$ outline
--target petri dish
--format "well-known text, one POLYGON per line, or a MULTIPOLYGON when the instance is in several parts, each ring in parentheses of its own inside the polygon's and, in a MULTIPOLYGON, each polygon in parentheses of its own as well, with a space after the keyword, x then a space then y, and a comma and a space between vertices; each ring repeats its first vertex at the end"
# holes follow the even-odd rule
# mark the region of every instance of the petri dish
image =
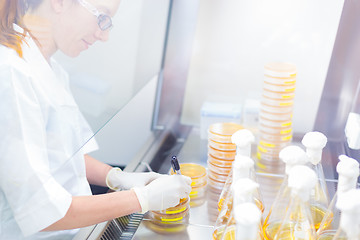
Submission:
POLYGON ((287 100, 294 99, 295 95, 295 93, 293 92, 276 92, 264 89, 263 92, 263 96, 267 97, 268 98, 283 100, 287 100))
POLYGON ((212 124, 209 126, 208 133, 208 139, 210 139, 217 142, 224 143, 231 143, 231 136, 237 131, 244 128, 239 124, 231 122, 221 122, 223 123, 218 123, 212 124))
POLYGON ((208 161, 212 163, 214 165, 218 167, 229 168, 233 167, 232 166, 232 162, 233 164, 234 159, 228 160, 220 159, 215 157, 210 154, 208 154, 208 161))
POLYGON ((263 82, 263 90, 273 91, 276 92, 291 93, 295 92, 296 87, 294 86, 296 85, 277 85, 266 82, 263 82))
POLYGON ((220 191, 220 194, 224 186, 225 182, 226 181, 220 181, 212 178, 212 176, 208 175, 208 186, 210 190, 211 188, 212 192, 216 192, 215 193, 220 191))
POLYGON ((282 121, 273 120, 269 120, 265 118, 260 118, 259 120, 260 124, 270 127, 281 128, 291 127, 292 125, 292 120, 282 121))
POLYGON ((283 148, 289 145, 289 142, 288 141, 282 142, 277 142, 273 141, 271 142, 263 140, 265 139, 260 138, 259 143, 258 145, 263 147, 272 148, 283 148))
POLYGON ((266 126, 260 123, 259 126, 260 131, 264 133, 272 134, 277 135, 287 135, 292 133, 292 128, 291 126, 281 127, 274 127, 266 126))
POLYGON ((217 142, 210 139, 208 141, 209 146, 210 146, 215 149, 225 151, 235 151, 236 149, 236 145, 232 143, 227 143, 217 142))
MULTIPOLYGON (((190 203, 190 207, 192 208, 200 206, 205 203, 206 200, 205 195, 204 193, 204 197, 200 197, 192 199, 191 199, 190 203)), ((205 190, 204 191, 205 193, 205 190)))
POLYGON ((263 95, 262 96, 262 102, 264 102, 268 105, 276 107, 283 107, 281 106, 288 107, 293 106, 294 100, 292 99, 277 99, 269 98, 263 95))
POLYGON ((180 203, 177 206, 169 208, 164 210, 158 211, 153 211, 154 213, 161 214, 175 214, 180 213, 185 211, 188 206, 190 200, 188 199, 190 198, 182 198, 184 199, 180 199, 180 203))
POLYGON ((270 84, 279 85, 288 85, 295 86, 296 84, 296 77, 275 77, 267 75, 264 75, 264 82, 266 82, 270 84))
POLYGON ((275 142, 277 143, 282 142, 290 142, 292 139, 292 133, 284 135, 278 135, 270 134, 260 131, 260 138, 264 140, 263 141, 270 143, 275 142))
POLYGON ((296 77, 297 71, 297 69, 295 65, 290 63, 282 62, 270 62, 264 65, 264 74, 268 76, 275 77, 280 77, 291 78, 296 77))
POLYGON ((292 120, 292 112, 286 113, 277 113, 267 112, 261 109, 259 115, 261 121, 261 118, 264 118, 268 120, 279 121, 284 121, 289 122, 287 121, 292 120))
POLYGON ((171 234, 181 232, 185 230, 186 229, 189 222, 189 210, 190 208, 188 203, 188 206, 185 211, 175 214, 160 214, 156 212, 153 211, 149 212, 148 218, 151 220, 149 220, 143 221, 146 227, 155 232, 165 234, 171 234))
POLYGON ((220 174, 216 172, 215 172, 209 168, 208 171, 208 176, 212 179, 214 179, 220 182, 226 182, 228 175, 229 174, 220 174))
POLYGON ((210 146, 208 146, 208 154, 209 154, 219 159, 230 160, 234 160, 236 153, 236 151, 225 151, 217 150, 213 148, 210 146))
POLYGON ((187 207, 182 211, 178 213, 172 214, 162 214, 158 212, 152 211, 152 220, 156 222, 161 223, 166 225, 174 223, 185 223, 187 214, 188 216, 189 210, 189 204, 187 204, 187 207))
MULTIPOLYGON (((206 168, 203 166, 199 164, 193 163, 182 163, 181 162, 180 167, 181 174, 187 176, 191 178, 192 180, 191 186, 201 186, 205 184, 206 184, 206 168)), ((172 168, 170 171, 170 174, 174 174, 174 172, 172 168)))
MULTIPOLYGON (((164 234, 174 234, 182 232, 186 230, 187 228, 187 224, 176 223, 172 224, 164 225, 151 220, 146 220, 148 221, 143 221, 144 225, 149 229, 157 233, 164 234)), ((188 216, 187 218, 189 218, 188 216)))
POLYGON ((274 154, 269 154, 265 153, 257 152, 257 158, 260 160, 264 160, 268 162, 279 161, 280 161, 279 154, 280 153, 274 154))
MULTIPOLYGON (((198 198, 204 198, 206 193, 206 185, 202 185, 204 186, 194 187, 192 187, 192 189, 189 195, 190 197, 190 202, 198 198)), ((191 206, 191 203, 190 204, 191 206)))
POLYGON ((260 109, 266 112, 267 112, 279 114, 291 114, 293 110, 293 106, 272 106, 268 105, 264 102, 261 102, 260 109))
POLYGON ((213 185, 209 184, 207 186, 207 193, 210 198, 211 199, 216 198, 216 200, 217 202, 222 191, 223 185, 221 185, 217 183, 215 184, 211 184, 213 185))
POLYGON ((269 155, 274 156, 274 155, 278 156, 282 148, 271 148, 259 145, 258 144, 257 151, 262 155, 269 155))
POLYGON ((212 171, 223 175, 227 175, 229 174, 231 170, 231 166, 229 167, 225 167, 217 166, 213 164, 208 160, 207 162, 208 166, 208 169, 212 171))

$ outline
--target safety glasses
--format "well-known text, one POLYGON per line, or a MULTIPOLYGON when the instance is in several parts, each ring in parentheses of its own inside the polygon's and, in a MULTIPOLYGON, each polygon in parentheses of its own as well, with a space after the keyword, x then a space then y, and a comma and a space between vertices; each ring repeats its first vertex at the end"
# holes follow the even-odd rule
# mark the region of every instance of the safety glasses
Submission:
POLYGON ((97 21, 99 28, 103 31, 105 31, 112 28, 113 27, 112 20, 110 16, 104 13, 99 11, 98 9, 88 2, 84 0, 78 0, 79 3, 91 13, 95 16, 97 17, 97 21))

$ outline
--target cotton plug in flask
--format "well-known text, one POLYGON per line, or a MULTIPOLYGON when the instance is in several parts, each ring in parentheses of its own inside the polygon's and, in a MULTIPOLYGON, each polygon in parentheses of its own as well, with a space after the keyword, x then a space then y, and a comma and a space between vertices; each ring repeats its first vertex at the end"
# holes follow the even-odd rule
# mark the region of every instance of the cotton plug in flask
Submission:
POLYGON ((252 132, 246 129, 242 129, 237 131, 231 136, 231 140, 236 146, 236 155, 231 169, 219 198, 218 205, 218 210, 221 211, 223 203, 230 191, 232 182, 236 181, 237 178, 244 177, 249 177, 255 181, 254 165, 254 161, 250 158, 251 154, 251 144, 255 141, 255 137, 252 132))
MULTIPOLYGON (((268 225, 265 239, 272 239, 276 240, 285 239, 310 240, 316 240, 316 235, 309 204, 310 192, 314 189, 316 182, 316 175, 313 170, 306 166, 299 165, 294 167, 289 171, 288 186, 290 189, 290 200, 287 205, 285 213, 282 217, 268 225)), ((279 209, 273 209, 273 212, 277 211, 279 209)))
POLYGON ((234 182, 231 186, 231 192, 226 200, 222 209, 219 214, 215 223, 213 235, 213 240, 217 239, 218 240, 222 239, 223 235, 231 214, 233 210, 233 206, 238 204, 247 202, 251 202, 255 203, 256 201, 254 194, 260 185, 248 178, 241 178, 234 182))
POLYGON ((339 158, 340 161, 337 165, 336 170, 338 174, 338 181, 337 190, 332 200, 331 201, 324 217, 317 232, 317 233, 320 238, 323 234, 325 236, 329 235, 329 232, 334 232, 334 229, 338 229, 340 220, 340 213, 339 209, 335 207, 340 195, 352 189, 356 189, 357 180, 359 176, 359 164, 356 160, 345 155, 340 155, 339 158))
POLYGON ((310 201, 311 209, 316 230, 320 227, 320 224, 324 216, 329 204, 329 196, 327 187, 322 166, 321 162, 322 158, 322 151, 328 141, 325 135, 319 132, 310 132, 306 133, 302 140, 302 144, 306 147, 306 152, 309 158, 310 163, 309 165, 315 172, 317 176, 317 182, 315 187, 315 191, 312 192, 310 201))
POLYGON ((262 238, 260 229, 261 223, 261 217, 262 213, 254 203, 248 202, 246 203, 242 203, 234 206, 232 213, 225 230, 224 234, 222 238, 224 240, 261 240, 262 238))
POLYGON ((232 143, 236 145, 236 155, 241 155, 250 157, 251 155, 251 144, 255 142, 255 137, 253 133, 250 130, 246 129, 242 129, 237 131, 231 136, 231 139, 232 143))
POLYGON ((336 207, 341 213, 339 224, 338 228, 330 230, 325 231, 317 238, 320 240, 360 240, 360 189, 352 189, 343 193, 338 196, 338 200, 336 204, 336 207))
POLYGON ((223 207, 224 204, 226 199, 228 199, 231 192, 231 187, 233 183, 237 180, 241 178, 250 178, 254 180, 252 176, 254 176, 254 162, 251 158, 246 156, 236 155, 232 167, 231 176, 230 174, 225 185, 220 195, 218 203, 218 207, 219 213, 223 207))
POLYGON ((290 193, 290 189, 288 186, 288 175, 290 171, 294 166, 299 165, 303 165, 308 162, 308 158, 304 150, 297 146, 292 145, 284 148, 279 152, 279 157, 285 164, 285 175, 282 183, 280 187, 274 200, 270 210, 264 222, 263 227, 264 231, 264 235, 268 236, 271 240, 271 232, 273 232, 273 227, 269 233, 267 227, 271 225, 272 227, 274 222, 278 222, 284 215, 286 211, 286 207, 291 197, 290 193))

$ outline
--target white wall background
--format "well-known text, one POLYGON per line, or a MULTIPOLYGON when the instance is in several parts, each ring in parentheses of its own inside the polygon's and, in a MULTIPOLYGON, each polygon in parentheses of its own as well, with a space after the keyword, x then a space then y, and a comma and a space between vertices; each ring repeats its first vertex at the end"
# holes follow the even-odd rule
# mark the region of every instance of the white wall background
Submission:
POLYGON ((194 45, 183 108, 182 122, 186 124, 199 125, 201 104, 206 101, 241 103, 249 96, 260 96, 262 89, 263 67, 267 62, 276 61, 290 62, 296 65, 298 70, 293 120, 294 132, 306 132, 312 130, 327 71, 344 1, 313 0, 242 0, 200 0, 199 12, 194 45))

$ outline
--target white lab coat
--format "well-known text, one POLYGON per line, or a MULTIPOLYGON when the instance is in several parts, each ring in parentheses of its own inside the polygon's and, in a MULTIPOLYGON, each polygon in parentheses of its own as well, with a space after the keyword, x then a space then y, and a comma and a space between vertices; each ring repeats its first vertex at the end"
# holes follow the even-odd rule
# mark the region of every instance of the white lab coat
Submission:
POLYGON ((28 36, 27 41, 28 45, 23 44, 24 59, 20 58, 14 50, 0 45, 0 239, 71 239, 76 234, 77 230, 53 232, 38 232, 62 218, 66 213, 71 203, 72 196, 91 195, 89 184, 86 178, 84 154, 97 149, 97 143, 91 139, 86 146, 81 148, 93 134, 78 108, 68 88, 68 75, 52 58, 50 66, 40 52, 34 41, 28 36))

